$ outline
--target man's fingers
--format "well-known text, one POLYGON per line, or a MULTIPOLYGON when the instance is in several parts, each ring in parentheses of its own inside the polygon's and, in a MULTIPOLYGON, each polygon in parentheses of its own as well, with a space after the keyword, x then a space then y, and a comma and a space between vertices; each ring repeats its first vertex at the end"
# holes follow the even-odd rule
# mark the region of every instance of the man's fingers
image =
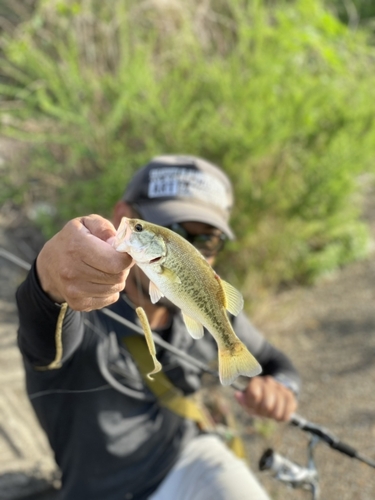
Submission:
POLYGON ((96 214, 91 215, 82 217, 78 220, 88 231, 90 233, 100 239, 106 241, 110 238, 116 235, 116 230, 112 223, 106 219, 96 214))
POLYGON ((77 311, 81 311, 88 312, 94 310, 101 309, 110 305, 116 302, 119 298, 119 292, 114 294, 106 297, 84 297, 80 299, 75 300, 69 299, 68 304, 70 308, 77 311))
POLYGON ((285 421, 289 420, 291 415, 297 409, 297 402, 292 392, 274 379, 273 377, 267 376, 262 377, 255 377, 250 381, 246 390, 242 395, 236 398, 245 408, 250 414, 254 414, 265 417, 272 418, 279 421, 285 421))
POLYGON ((279 402, 277 398, 277 393, 276 395, 274 391, 266 391, 262 400, 259 404, 258 407, 259 413, 264 416, 266 416, 274 413, 276 409, 279 402))
POLYGON ((88 263, 84 262, 85 266, 84 268, 83 275, 87 276, 89 283, 100 285, 111 284, 124 283, 128 276, 130 269, 134 263, 131 259, 131 265, 128 265, 128 259, 119 262, 119 264, 122 268, 120 272, 109 273, 101 270, 95 267, 88 263), (126 264, 126 268, 122 267, 126 264))
POLYGON ((134 260, 127 254, 117 252, 106 240, 116 233, 114 226, 108 221, 97 215, 92 215, 85 217, 77 218, 68 222, 61 231, 45 244, 37 259, 37 270, 42 289, 55 301, 61 303, 65 301, 75 310, 92 310, 96 306, 103 307, 117 300, 119 292, 124 288, 126 279, 134 260))
MULTIPOLYGON (((109 221, 97 215, 88 216, 74 219, 68 223, 64 232, 64 240, 67 254, 72 261, 76 260, 80 260, 94 271, 98 271, 112 275, 119 273, 128 268, 132 265, 132 258, 126 253, 117 252, 107 241, 117 233, 114 227, 109 221)), ((91 270, 87 269, 87 274, 90 275, 91 270)))
POLYGON ((98 298, 109 296, 115 294, 120 293, 124 288, 125 281, 120 282, 118 283, 104 284, 84 282, 72 283, 66 286, 66 293, 70 296, 72 300, 79 300, 83 297, 90 296, 98 298))
POLYGON ((245 397, 246 401, 249 405, 256 406, 262 402, 264 396, 263 393, 263 381, 259 378, 261 377, 254 377, 250 382, 245 392, 245 397))
MULTIPOLYGON (((68 222, 61 232, 60 237, 60 251, 66 252, 66 262, 75 263, 80 267, 80 262, 84 264, 80 270, 89 276, 94 272, 99 271, 104 274, 115 275, 132 266, 132 258, 126 253, 117 252, 106 240, 117 233, 112 223, 103 218, 98 215, 89 215, 91 216, 77 218, 68 222)), ((64 274, 69 278, 69 269, 63 269, 64 274)))

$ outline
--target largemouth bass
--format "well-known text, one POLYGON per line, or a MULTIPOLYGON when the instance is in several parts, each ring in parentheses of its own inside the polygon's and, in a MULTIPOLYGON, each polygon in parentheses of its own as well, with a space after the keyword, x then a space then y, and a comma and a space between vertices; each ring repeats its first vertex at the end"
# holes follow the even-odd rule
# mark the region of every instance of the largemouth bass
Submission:
POLYGON ((217 341, 220 380, 223 385, 229 385, 240 375, 251 377, 258 375, 262 370, 258 362, 236 335, 230 322, 226 310, 236 316, 243 308, 243 298, 239 291, 219 277, 198 250, 181 236, 166 228, 138 219, 130 219, 123 217, 113 245, 116 250, 130 254, 134 261, 150 280, 149 290, 151 302, 155 303, 164 296, 181 309, 186 328, 194 340, 203 337, 205 327, 217 341))

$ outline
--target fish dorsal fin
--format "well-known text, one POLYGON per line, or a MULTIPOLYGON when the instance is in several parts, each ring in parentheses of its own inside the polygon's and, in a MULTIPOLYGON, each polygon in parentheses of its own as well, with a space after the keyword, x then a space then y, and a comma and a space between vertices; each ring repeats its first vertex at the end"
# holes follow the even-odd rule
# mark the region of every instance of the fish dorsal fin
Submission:
POLYGON ((224 292, 225 300, 224 306, 229 312, 235 316, 237 316, 243 308, 244 301, 241 293, 234 287, 225 281, 219 278, 224 292))
POLYGON ((203 325, 183 312, 182 313, 183 319, 187 329, 190 335, 195 339, 199 339, 203 337, 204 333, 203 325))
POLYGON ((150 282, 149 287, 149 291, 150 297, 152 304, 153 304, 157 303, 160 299, 160 298, 164 297, 164 295, 155 284, 151 281, 150 282))
POLYGON ((181 283, 181 281, 177 274, 175 272, 168 268, 164 266, 160 266, 161 268, 161 274, 162 274, 169 280, 173 283, 181 283))

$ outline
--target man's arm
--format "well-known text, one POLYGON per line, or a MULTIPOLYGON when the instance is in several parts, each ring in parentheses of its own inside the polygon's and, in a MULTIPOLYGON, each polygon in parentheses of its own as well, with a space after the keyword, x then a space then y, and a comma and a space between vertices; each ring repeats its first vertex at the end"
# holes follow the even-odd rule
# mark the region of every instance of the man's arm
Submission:
POLYGON ((83 326, 81 314, 68 308, 64 310, 60 304, 54 302, 41 288, 34 263, 26 279, 18 289, 16 295, 19 317, 18 342, 20 350, 33 367, 45 368, 50 366, 56 358, 58 340, 56 336, 59 324, 59 318, 61 318, 61 337, 60 341, 62 350, 59 365, 68 359, 81 342, 83 334, 83 326))
POLYGON ((267 342, 261 334, 250 322, 244 314, 240 314, 234 321, 234 327, 237 334, 245 343, 257 359, 261 365, 263 370, 261 376, 251 378, 244 392, 236 392, 236 398, 248 413, 255 415, 271 418, 280 421, 288 421, 297 408, 297 396, 300 386, 300 378, 295 368, 292 363, 286 355, 267 342))
POLYGON ((78 311, 87 311, 104 307, 116 301, 120 292, 124 287, 129 268, 132 262, 130 256, 116 252, 108 242, 117 232, 110 222, 96 215, 74 219, 66 224, 63 229, 45 244, 27 278, 17 291, 17 301, 19 312, 19 344, 22 352, 34 366, 56 368, 75 351, 81 340, 83 332, 82 318, 78 311))

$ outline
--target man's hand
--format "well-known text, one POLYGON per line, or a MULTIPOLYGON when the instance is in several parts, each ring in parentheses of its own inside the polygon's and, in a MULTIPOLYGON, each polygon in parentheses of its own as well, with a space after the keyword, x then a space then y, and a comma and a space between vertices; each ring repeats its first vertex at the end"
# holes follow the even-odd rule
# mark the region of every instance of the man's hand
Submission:
POLYGON ((124 289, 126 279, 133 262, 129 254, 117 252, 109 243, 116 233, 114 226, 107 220, 97 215, 92 215, 70 220, 60 232, 45 244, 37 259, 36 268, 42 289, 49 295, 51 299, 58 303, 67 302, 72 309, 79 311, 88 311, 104 307, 118 300, 120 291, 124 289))
POLYGON ((244 392, 236 392, 235 396, 238 401, 250 415, 254 415, 271 418, 280 421, 288 421, 297 408, 297 401, 292 391, 281 384, 271 376, 258 376, 251 379, 247 387, 244 392))

